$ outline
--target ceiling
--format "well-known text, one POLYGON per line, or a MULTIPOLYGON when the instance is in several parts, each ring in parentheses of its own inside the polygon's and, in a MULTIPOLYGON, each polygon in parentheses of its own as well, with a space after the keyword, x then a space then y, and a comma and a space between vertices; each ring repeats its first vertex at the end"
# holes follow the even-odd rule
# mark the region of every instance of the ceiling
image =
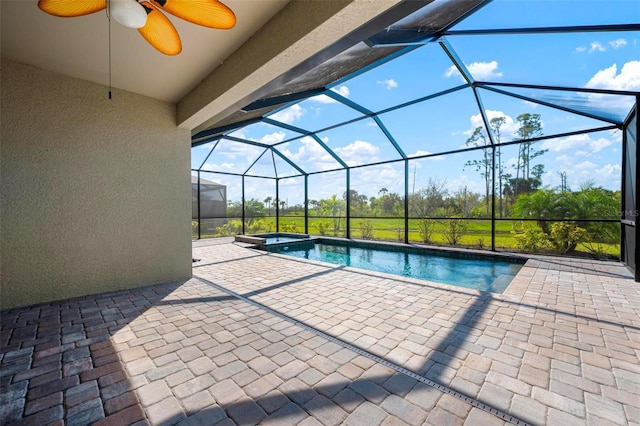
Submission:
POLYGON ((149 45, 136 30, 111 22, 111 74, 109 70, 109 22, 104 11, 81 17, 67 18, 54 17, 43 12, 37 7, 37 0, 0 0, 2 56, 55 72, 105 85, 124 90, 172 103, 177 103, 222 63, 290 1, 288 0, 224 0, 225 4, 233 10, 237 18, 237 25, 231 30, 216 30, 195 25, 165 13, 175 26, 182 40, 183 50, 178 56, 166 56, 149 45))
MULTIPOLYGON (((182 40, 183 50, 178 56, 165 56, 149 45, 137 31, 109 21, 105 11, 75 18, 61 18, 48 15, 37 8, 37 0, 0 0, 1 46, 3 57, 58 73, 176 104, 176 125, 195 134, 216 124, 230 115, 264 96, 263 88, 270 84, 279 84, 284 75, 290 79, 346 49, 361 40, 379 31, 433 0, 223 0, 237 15, 237 24, 232 30, 218 30, 197 26, 165 13, 176 28, 182 40)), ((444 3, 458 0, 439 0, 444 3)))

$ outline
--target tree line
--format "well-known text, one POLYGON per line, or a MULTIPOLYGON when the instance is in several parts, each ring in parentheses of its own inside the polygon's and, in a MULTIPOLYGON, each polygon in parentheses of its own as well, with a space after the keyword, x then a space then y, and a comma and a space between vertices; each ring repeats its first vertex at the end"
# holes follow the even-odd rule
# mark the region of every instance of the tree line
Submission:
MULTIPOLYGON (((579 243, 586 245, 589 251, 602 252, 602 244, 618 244, 619 224, 614 220, 608 222, 597 219, 617 219, 621 203, 621 191, 611 191, 594 185, 593 181, 585 182, 576 190, 572 190, 567 183, 567 172, 559 172, 561 183, 557 188, 543 187, 544 165, 541 160, 548 150, 535 147, 535 139, 544 134, 540 114, 523 113, 517 116, 518 129, 515 133, 517 156, 506 155, 505 146, 501 146, 506 120, 504 116, 492 118, 488 123, 492 141, 483 125, 475 128, 464 145, 477 149, 478 157, 464 163, 462 170, 470 168, 479 174, 484 183, 482 192, 473 192, 466 187, 450 190, 445 180, 430 176, 421 188, 412 190, 406 203, 403 195, 382 187, 371 197, 354 189, 323 199, 308 199, 310 217, 323 217, 330 220, 315 225, 323 227, 318 232, 339 235, 344 228, 348 199, 351 218, 360 219, 357 228, 364 238, 375 238, 370 218, 403 218, 407 214, 410 219, 417 219, 416 226, 424 242, 429 243, 434 232, 441 232, 449 244, 456 245, 467 231, 468 219, 487 219, 491 217, 495 197, 495 217, 519 220, 512 231, 517 247, 526 251, 551 250, 560 253, 573 252, 579 243)), ((252 224, 254 219, 272 216, 304 216, 304 206, 300 204, 289 206, 286 200, 276 200, 270 196, 263 200, 251 199, 245 202, 244 215, 248 224, 252 224)), ((241 202, 229 202, 228 217, 241 218, 243 206, 241 202)), ((398 239, 405 229, 398 225, 398 239)))

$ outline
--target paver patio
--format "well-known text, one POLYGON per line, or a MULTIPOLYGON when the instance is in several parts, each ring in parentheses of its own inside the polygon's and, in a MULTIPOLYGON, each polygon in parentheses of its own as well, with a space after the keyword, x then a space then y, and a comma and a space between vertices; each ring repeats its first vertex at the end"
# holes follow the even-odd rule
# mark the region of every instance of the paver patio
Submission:
POLYGON ((542 257, 529 260, 504 294, 492 294, 260 252, 226 238, 194 242, 194 278, 186 282, 170 283, 1 311, 0 424, 220 424, 337 424, 376 425, 380 424, 485 425, 517 423, 575 425, 640 425, 640 287, 621 263, 542 257))

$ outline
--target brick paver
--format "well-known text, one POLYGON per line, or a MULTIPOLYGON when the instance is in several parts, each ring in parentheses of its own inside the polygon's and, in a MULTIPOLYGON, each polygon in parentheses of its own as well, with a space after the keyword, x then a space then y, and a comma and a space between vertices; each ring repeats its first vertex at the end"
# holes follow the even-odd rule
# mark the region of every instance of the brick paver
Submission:
POLYGON ((186 282, 163 284, 2 311, 0 339, 0 425, 21 421, 45 425, 62 419, 68 424, 175 424, 322 424, 416 424, 503 425, 506 421, 480 408, 486 405, 532 424, 640 424, 640 288, 619 263, 539 257, 529 260, 504 294, 498 295, 258 252, 224 238, 194 243, 194 256, 202 260, 194 267, 194 278, 186 282), (456 392, 453 396, 349 349, 350 344, 456 392), (229 290, 261 305, 257 306, 230 295, 229 290))

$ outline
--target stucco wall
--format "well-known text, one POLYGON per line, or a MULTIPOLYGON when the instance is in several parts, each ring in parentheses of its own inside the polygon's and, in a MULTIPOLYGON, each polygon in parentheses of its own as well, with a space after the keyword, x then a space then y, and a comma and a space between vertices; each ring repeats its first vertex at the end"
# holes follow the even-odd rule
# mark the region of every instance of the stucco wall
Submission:
POLYGON ((175 106, 128 92, 114 91, 113 101, 108 99, 108 89, 104 86, 52 73, 3 58, 1 74, 0 213, 0 305, 4 308, 188 278, 191 274, 190 131, 175 127, 175 106))

